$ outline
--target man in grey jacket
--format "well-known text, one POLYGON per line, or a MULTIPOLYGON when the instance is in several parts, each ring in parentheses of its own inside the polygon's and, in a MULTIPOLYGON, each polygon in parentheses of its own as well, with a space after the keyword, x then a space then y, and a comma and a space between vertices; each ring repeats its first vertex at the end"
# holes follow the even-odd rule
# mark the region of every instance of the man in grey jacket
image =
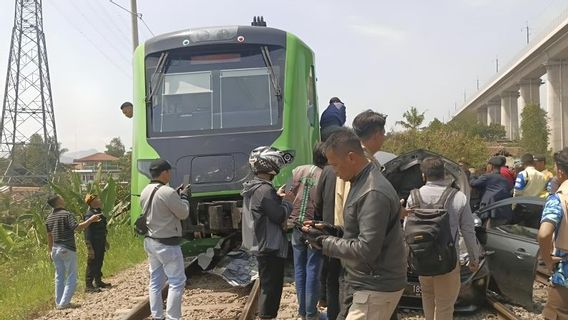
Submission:
POLYGON ((189 199, 191 195, 191 190, 189 185, 184 188, 179 195, 174 189, 167 185, 171 177, 171 165, 166 161, 161 159, 152 162, 149 167, 152 180, 149 185, 145 187, 140 196, 140 205, 143 210, 148 210, 147 219, 148 233, 144 240, 144 247, 149 259, 150 282, 149 287, 149 294, 151 314, 153 319, 181 319, 181 303, 186 280, 183 258, 180 245, 182 230, 181 220, 186 219, 189 215, 189 199), (163 307, 162 288, 167 280, 169 287, 165 318, 163 307))
POLYGON ((344 229, 342 238, 326 235, 317 237, 311 244, 322 249, 324 255, 340 259, 345 270, 344 296, 346 297, 339 319, 353 320, 358 319, 389 319, 402 295, 406 282, 406 258, 403 253, 404 249, 402 231, 399 222, 400 205, 396 191, 381 173, 379 168, 368 161, 358 138, 352 130, 342 127, 327 139, 325 149, 329 164, 333 166, 338 177, 351 183, 351 189, 347 198, 344 211, 344 229))
MULTIPOLYGON (((427 320, 438 319, 453 319, 454 305, 458 296, 461 284, 459 258, 456 267, 448 273, 435 276, 419 276, 421 288, 424 313, 427 320)), ((472 272, 477 271, 480 252, 475 233, 473 217, 466 195, 459 190, 452 198, 448 199, 448 205, 446 209, 449 215, 451 234, 456 235, 460 232, 464 239, 469 256, 469 267, 472 272)), ((425 203, 437 203, 448 186, 445 176, 444 161, 439 157, 430 157, 423 160, 421 164, 421 170, 426 184, 419 189, 420 196, 425 203)), ((411 209, 419 201, 409 196, 407 207, 411 209)), ((459 245, 455 245, 457 250, 459 255, 459 245)))

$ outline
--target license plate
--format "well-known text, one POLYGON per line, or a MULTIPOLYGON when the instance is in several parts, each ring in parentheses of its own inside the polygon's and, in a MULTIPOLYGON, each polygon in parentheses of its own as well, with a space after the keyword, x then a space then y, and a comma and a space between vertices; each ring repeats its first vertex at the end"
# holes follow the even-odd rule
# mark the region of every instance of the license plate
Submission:
POLYGON ((422 294, 421 287, 419 284, 409 284, 405 289, 404 295, 411 296, 421 297, 422 294))

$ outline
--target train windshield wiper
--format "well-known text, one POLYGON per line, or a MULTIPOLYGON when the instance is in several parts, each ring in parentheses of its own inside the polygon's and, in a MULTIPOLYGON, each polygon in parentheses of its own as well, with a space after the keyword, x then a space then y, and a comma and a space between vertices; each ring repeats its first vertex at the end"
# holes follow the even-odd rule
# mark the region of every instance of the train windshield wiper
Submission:
POLYGON ((276 75, 274 69, 271 59, 269 50, 267 46, 261 46, 261 51, 265 65, 268 69, 272 85, 275 92, 275 94, 279 100, 282 98, 282 95, 278 80, 276 75))
POLYGON ((163 52, 160 56, 155 70, 152 75, 150 79, 150 90, 146 98, 146 103, 151 103, 152 99, 155 95, 161 85, 164 78, 168 53, 169 52, 163 52))

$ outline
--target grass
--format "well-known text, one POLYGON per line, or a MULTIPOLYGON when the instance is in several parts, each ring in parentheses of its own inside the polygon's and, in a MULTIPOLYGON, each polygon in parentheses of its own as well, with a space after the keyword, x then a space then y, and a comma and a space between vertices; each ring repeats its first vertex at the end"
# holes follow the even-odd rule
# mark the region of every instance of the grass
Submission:
MULTIPOLYGON (((12 260, 0 265, 0 319, 27 319, 54 307, 54 268, 47 251, 47 245, 30 245, 27 249, 15 256, 12 260)), ((130 225, 126 224, 113 225, 109 230, 108 241, 110 245, 110 250, 106 252, 103 270, 103 274, 107 277, 132 266, 145 260, 146 256, 141 239, 136 237, 130 225)), ((84 285, 86 262, 86 252, 83 234, 76 234, 76 239, 78 258, 78 286, 74 296, 80 295, 84 289, 84 285)))

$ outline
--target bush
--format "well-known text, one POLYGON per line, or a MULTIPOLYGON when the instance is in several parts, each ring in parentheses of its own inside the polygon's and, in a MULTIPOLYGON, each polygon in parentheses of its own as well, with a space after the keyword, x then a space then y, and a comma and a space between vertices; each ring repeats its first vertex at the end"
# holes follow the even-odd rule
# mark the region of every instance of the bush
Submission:
MULTIPOLYGON (((45 226, 45 220, 50 211, 46 203, 49 192, 48 188, 16 203, 0 200, 1 217, 4 224, 0 223, 0 312, 2 318, 15 319, 27 319, 35 313, 54 307, 54 268, 49 256, 47 242, 47 232, 45 226)), ((134 233, 129 223, 128 199, 117 199, 117 195, 126 193, 121 189, 129 189, 128 185, 118 185, 110 177, 104 184, 100 171, 94 183, 86 186, 81 185, 79 178, 76 174, 60 174, 56 183, 50 184, 51 188, 63 197, 66 203, 66 208, 75 214, 78 221, 82 220, 83 213, 88 209, 83 199, 86 192, 93 192, 99 195, 102 201, 104 213, 108 220, 108 239, 110 250, 105 254, 104 275, 108 276, 143 261, 146 257, 141 240, 134 233)), ((76 233, 76 238, 78 261, 78 285, 76 295, 84 289, 84 283, 86 264, 86 250, 83 233, 76 233)))
POLYGON ((427 128, 422 131, 409 130, 409 131, 397 133, 390 133, 382 149, 382 150, 396 154, 402 154, 417 149, 425 149, 439 154, 456 162, 461 158, 465 158, 470 164, 474 165, 483 164, 487 160, 488 154, 488 150, 485 141, 480 137, 475 135, 471 135, 466 132, 460 131, 456 131, 446 126, 442 126, 434 129, 427 128))
MULTIPOLYGON (((37 313, 54 307, 54 268, 49 256, 46 244, 37 245, 29 243, 28 248, 0 266, 0 314, 7 319, 26 319, 37 313)), ((109 229, 108 241, 110 245, 110 249, 106 254, 103 268, 103 272, 106 277, 128 268, 145 260, 146 256, 142 242, 134 233, 131 227, 126 224, 118 224, 109 229)), ((78 285, 75 296, 79 295, 83 292, 86 266, 86 250, 82 233, 76 235, 76 241, 78 252, 78 285)))

